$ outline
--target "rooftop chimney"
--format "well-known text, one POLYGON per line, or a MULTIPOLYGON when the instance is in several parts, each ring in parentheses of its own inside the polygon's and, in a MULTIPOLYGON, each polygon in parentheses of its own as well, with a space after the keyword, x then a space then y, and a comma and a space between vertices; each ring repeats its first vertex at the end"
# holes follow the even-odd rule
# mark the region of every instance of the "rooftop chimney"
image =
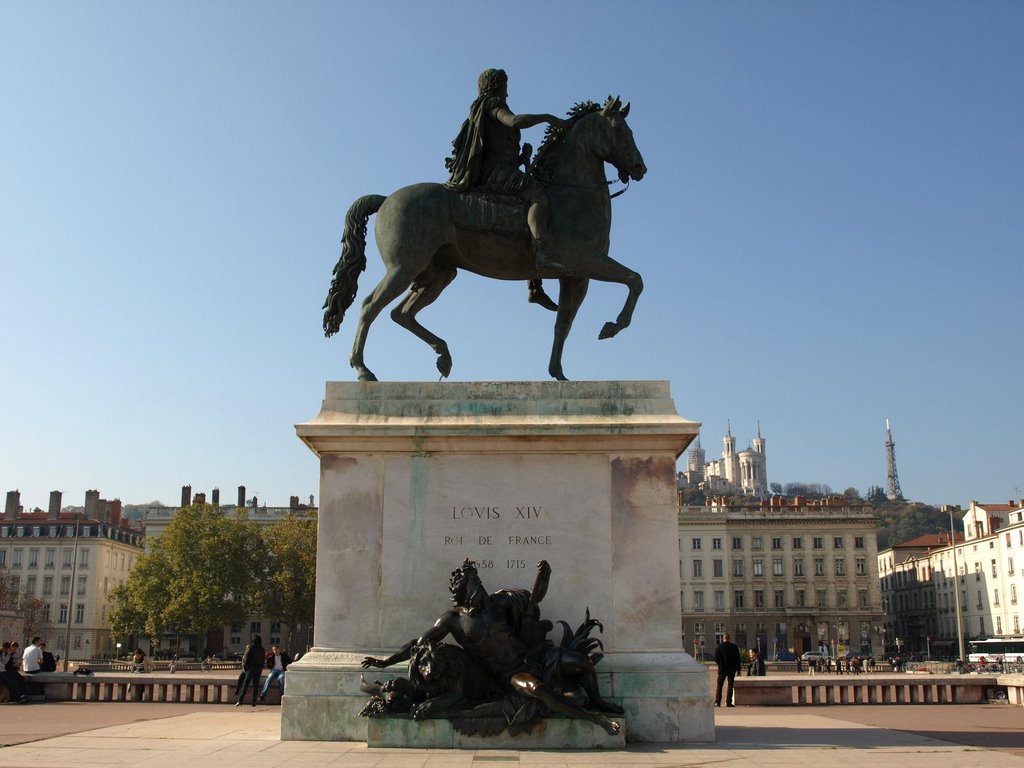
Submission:
POLYGON ((4 519, 9 520, 15 520, 18 516, 20 512, 20 490, 7 491, 4 519))
POLYGON ((120 524, 122 516, 122 502, 118 499, 108 502, 108 522, 115 526, 120 524))
POLYGON ((100 495, 98 490, 87 490, 85 496, 85 518, 98 519, 100 514, 100 495))
POLYGON ((242 508, 245 506, 245 499, 246 489, 244 485, 239 485, 237 493, 237 507, 242 508))
POLYGON ((181 489, 181 502, 180 506, 184 507, 189 505, 191 498, 191 485, 184 485, 181 489))
POLYGON ((58 520, 62 502, 62 492, 54 490, 50 492, 48 512, 48 518, 52 520, 58 520))
POLYGON ((220 493, 219 488, 214 488, 212 491, 212 502, 211 502, 213 506, 220 506, 220 493))

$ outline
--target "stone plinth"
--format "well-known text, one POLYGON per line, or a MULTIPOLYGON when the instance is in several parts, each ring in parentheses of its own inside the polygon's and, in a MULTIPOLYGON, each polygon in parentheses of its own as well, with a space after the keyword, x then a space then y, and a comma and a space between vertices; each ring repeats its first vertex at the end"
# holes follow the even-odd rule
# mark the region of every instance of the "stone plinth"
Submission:
MULTIPOLYGON (((699 425, 677 415, 666 382, 330 383, 318 417, 297 427, 297 433, 322 461, 314 650, 290 668, 281 731, 285 739, 367 739, 366 719, 354 716, 367 698, 358 690, 359 662, 366 655, 385 656, 426 630, 449 605, 448 575, 466 557, 476 560, 486 589, 531 588, 540 559, 552 564, 551 586, 541 606, 543 618, 579 625, 587 608, 604 623, 605 660, 598 666, 604 691, 625 705, 630 741, 713 740, 713 725, 706 673, 681 648, 675 460, 697 433, 699 425)), ((387 679, 374 669, 368 677, 387 679)))

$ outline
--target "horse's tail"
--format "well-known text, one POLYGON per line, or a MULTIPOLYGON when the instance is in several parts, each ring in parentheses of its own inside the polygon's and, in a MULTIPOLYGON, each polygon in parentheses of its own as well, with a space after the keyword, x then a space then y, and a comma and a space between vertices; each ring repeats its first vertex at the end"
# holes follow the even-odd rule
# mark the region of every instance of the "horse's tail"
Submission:
POLYGON ((368 219, 380 209, 387 197, 379 195, 367 195, 357 199, 347 211, 342 239, 342 250, 340 258, 333 270, 333 279, 324 306, 323 328, 326 336, 330 337, 338 331, 343 320, 345 312, 353 303, 357 292, 358 275, 365 269, 367 262, 365 252, 368 219))

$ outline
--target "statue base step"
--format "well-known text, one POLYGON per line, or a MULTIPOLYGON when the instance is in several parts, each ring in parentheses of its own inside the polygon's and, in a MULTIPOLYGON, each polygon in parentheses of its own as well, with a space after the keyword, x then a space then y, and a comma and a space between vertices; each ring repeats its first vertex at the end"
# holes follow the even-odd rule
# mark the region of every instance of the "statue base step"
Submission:
POLYGON ((474 735, 468 736, 457 732, 450 721, 441 719, 416 721, 409 718, 367 718, 367 743, 368 747, 454 749, 504 749, 527 750, 582 749, 624 749, 626 744, 625 718, 613 717, 623 727, 616 736, 608 735, 601 727, 586 721, 563 718, 546 718, 535 726, 531 733, 513 736, 505 732, 491 736, 474 735))

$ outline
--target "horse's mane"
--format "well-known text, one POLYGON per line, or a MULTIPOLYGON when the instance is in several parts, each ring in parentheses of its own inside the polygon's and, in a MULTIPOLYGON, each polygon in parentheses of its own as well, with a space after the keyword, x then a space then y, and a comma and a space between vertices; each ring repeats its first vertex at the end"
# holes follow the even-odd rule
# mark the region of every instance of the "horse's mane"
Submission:
POLYGON ((567 114, 567 125, 563 128, 548 124, 545 131, 543 140, 531 166, 532 175, 542 180, 550 180, 554 173, 554 163, 569 131, 579 120, 588 115, 601 110, 602 106, 590 100, 574 104, 567 114))

